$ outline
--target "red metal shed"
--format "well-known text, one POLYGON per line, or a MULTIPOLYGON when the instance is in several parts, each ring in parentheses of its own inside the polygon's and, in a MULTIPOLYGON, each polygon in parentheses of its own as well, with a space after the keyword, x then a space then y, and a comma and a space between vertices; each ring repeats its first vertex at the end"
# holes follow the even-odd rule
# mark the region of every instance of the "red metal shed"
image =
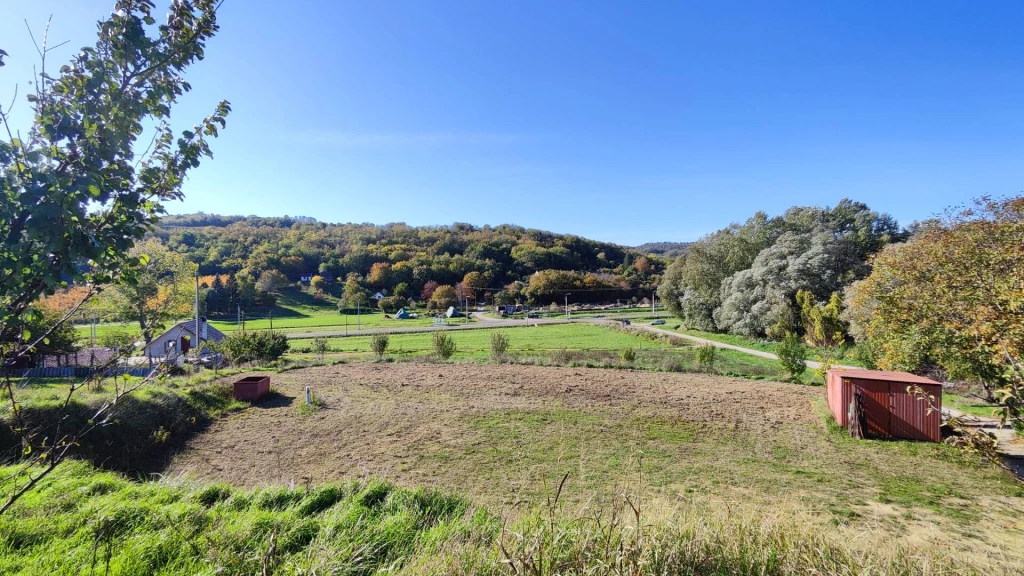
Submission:
POLYGON ((942 386, 939 382, 904 372, 865 370, 836 370, 829 370, 826 392, 828 406, 838 423, 849 428, 850 405, 855 395, 860 395, 864 414, 865 434, 870 437, 890 437, 940 442, 942 386), (928 401, 907 390, 912 386, 918 386, 934 399, 934 410, 928 401))

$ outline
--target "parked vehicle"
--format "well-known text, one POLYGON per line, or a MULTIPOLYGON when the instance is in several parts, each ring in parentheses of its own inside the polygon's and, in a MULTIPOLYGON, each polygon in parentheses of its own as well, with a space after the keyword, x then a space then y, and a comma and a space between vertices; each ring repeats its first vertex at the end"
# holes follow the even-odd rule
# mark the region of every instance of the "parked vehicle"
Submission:
POLYGON ((631 324, 630 320, 626 319, 621 319, 621 325, 623 326, 627 326, 631 325, 631 324))
POLYGON ((651 322, 651 325, 663 325, 667 322, 666 321, 662 319, 658 319, 651 322))

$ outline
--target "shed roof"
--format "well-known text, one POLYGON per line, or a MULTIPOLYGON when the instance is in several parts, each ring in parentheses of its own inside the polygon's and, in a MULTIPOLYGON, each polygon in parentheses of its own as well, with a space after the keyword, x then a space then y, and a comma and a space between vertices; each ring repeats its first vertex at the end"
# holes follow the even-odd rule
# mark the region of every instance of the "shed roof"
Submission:
POLYGON ((835 373, 844 378, 875 380, 916 384, 920 384, 941 385, 941 383, 924 377, 905 372, 858 369, 835 369, 828 372, 835 373))

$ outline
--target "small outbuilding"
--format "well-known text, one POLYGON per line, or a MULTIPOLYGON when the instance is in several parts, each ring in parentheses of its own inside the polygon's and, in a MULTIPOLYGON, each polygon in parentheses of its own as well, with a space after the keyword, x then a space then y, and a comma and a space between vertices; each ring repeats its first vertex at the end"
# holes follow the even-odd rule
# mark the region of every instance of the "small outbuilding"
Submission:
POLYGON ((838 423, 848 429, 855 418, 865 437, 894 438, 940 442, 942 384, 933 380, 905 372, 866 370, 845 370, 835 369, 828 372, 826 395, 828 407, 838 423), (926 399, 914 391, 913 387, 918 387, 934 400, 926 399))

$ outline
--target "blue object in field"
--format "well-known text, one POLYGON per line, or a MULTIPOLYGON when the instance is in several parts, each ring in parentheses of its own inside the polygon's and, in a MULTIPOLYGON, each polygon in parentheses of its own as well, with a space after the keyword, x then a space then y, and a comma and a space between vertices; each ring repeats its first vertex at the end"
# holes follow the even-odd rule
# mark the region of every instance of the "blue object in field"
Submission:
POLYGON ((400 319, 408 319, 410 315, 406 312, 404 308, 402 308, 395 314, 395 318, 400 319))

